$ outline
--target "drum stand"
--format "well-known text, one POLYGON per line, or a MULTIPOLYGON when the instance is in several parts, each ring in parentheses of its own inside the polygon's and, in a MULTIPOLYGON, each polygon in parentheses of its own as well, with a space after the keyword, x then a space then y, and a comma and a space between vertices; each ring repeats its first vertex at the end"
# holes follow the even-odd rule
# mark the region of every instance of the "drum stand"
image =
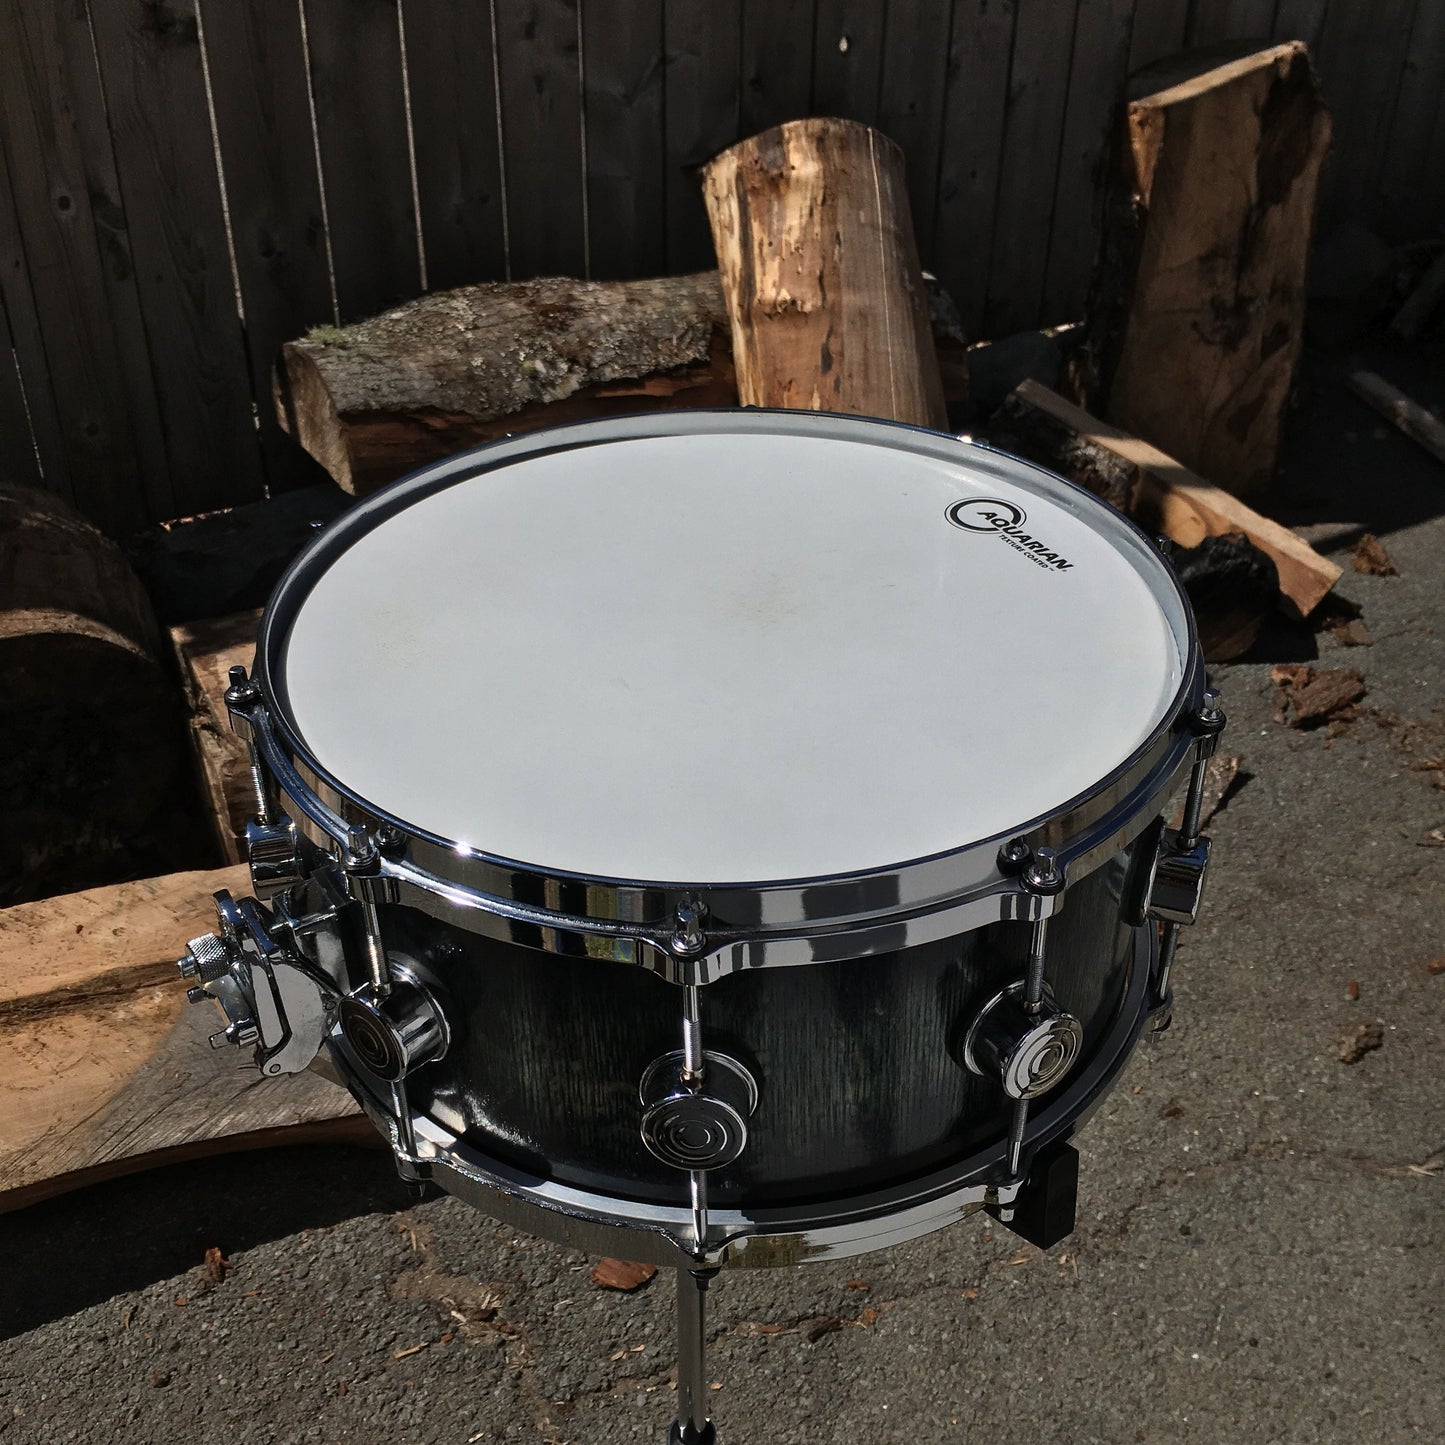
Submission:
POLYGON ((707 1409, 709 1391, 705 1368, 705 1293, 717 1269, 679 1269, 675 1271, 677 1278, 679 1340, 677 1382, 677 1416, 669 1430, 668 1445, 716 1445, 717 1437, 707 1409))

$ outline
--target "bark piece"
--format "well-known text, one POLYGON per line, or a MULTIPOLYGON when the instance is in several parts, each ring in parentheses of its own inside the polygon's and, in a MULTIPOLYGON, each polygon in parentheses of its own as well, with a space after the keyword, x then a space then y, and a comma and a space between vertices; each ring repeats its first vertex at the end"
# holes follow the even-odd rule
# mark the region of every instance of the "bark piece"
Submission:
POLYGON ((740 398, 743 404, 864 414, 941 429, 946 426, 943 391, 931 336, 927 299, 908 207, 902 152, 893 142, 862 123, 828 118, 788 122, 737 143, 704 167, 704 193, 728 306, 740 398))
POLYGON ((0 905, 128 876, 155 817, 171 804, 183 763, 180 698, 162 665, 159 635, 147 596, 119 549, 53 494, 0 484, 0 819, 0 905))
POLYGON ((1284 410, 1303 339, 1307 263, 1320 173, 1331 131, 1304 44, 1291 42, 1240 59, 1129 103, 1123 148, 1123 197, 1110 208, 1111 226, 1091 308, 1092 385, 1083 398, 1111 421, 1156 445, 1220 487, 1243 496, 1267 491, 1275 471, 1284 410))
POLYGON ((1355 706, 1366 694, 1366 684, 1355 669, 1316 669, 1306 664, 1282 664, 1272 669, 1271 679, 1279 690, 1275 719, 1297 728, 1313 727, 1323 722, 1347 721, 1358 713, 1355 706))
POLYGON ((1033 381, 1022 382, 988 432, 991 441, 1063 474, 1130 513, 1147 532, 1166 535, 1183 547, 1194 547, 1209 537, 1240 532, 1275 564, 1285 612, 1307 616, 1339 579, 1341 568, 1320 555, 1293 531, 1258 513, 1237 498, 1204 480, 1156 447, 1104 422, 1033 381))
POLYGON ((1356 544, 1352 556, 1352 566, 1354 571, 1367 575, 1384 576, 1399 575, 1397 570, 1383 545, 1372 533, 1365 533, 1356 544))
POLYGON ((171 637, 189 707, 192 750, 211 829, 224 862, 245 862, 245 823, 256 814, 256 803, 246 744, 232 731, 224 698, 230 666, 240 664, 251 670, 262 612, 258 609, 229 617, 188 624, 171 629, 171 637))
POLYGON ((477 285, 428 295, 341 330, 329 326, 283 346, 274 377, 275 402, 281 422, 346 491, 362 494, 423 465, 513 432, 587 417, 683 404, 702 406, 731 404, 735 396, 722 296, 715 272, 684 277, 602 283, 559 278, 477 285))
POLYGON ((646 1284, 656 1275, 656 1267, 645 1263, 626 1261, 608 1257, 601 1260, 591 1272, 591 1279, 598 1287, 631 1293, 646 1284))
POLYGON ((76 1187, 164 1163, 237 1149, 327 1140, 367 1142, 377 1138, 346 1091, 309 1072, 255 1085, 259 1077, 231 1048, 211 1050, 205 1039, 222 1024, 217 1008, 188 1004, 175 964, 189 938, 202 931, 215 890, 250 891, 246 868, 226 868, 126 883, 0 910, 0 1055, 7 1061, 0 1077, 0 1213, 76 1187))
POLYGON ((1355 1023, 1340 1040, 1339 1058, 1343 1064, 1356 1064, 1367 1054, 1382 1047, 1384 1029, 1379 1022, 1362 1020, 1355 1023))

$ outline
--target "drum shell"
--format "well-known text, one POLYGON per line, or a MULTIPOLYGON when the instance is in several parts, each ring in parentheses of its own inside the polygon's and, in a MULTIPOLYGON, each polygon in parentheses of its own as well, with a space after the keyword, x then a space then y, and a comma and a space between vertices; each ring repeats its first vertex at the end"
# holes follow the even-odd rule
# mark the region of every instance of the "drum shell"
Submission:
MULTIPOLYGON (((933 943, 808 966, 744 970, 700 990, 704 1046, 740 1059, 755 1075, 761 1093, 745 1150, 735 1163, 708 1175, 715 1208, 762 1208, 836 1199, 905 1181, 1003 1143, 1013 1105, 996 1082, 970 1073, 962 1064, 962 1033, 985 1001, 1024 973, 1031 929, 1026 923, 998 923, 933 943)), ((468 932, 401 905, 381 910, 386 946, 416 961, 445 1011, 452 1034, 447 1055, 408 1079, 409 1104, 480 1153, 545 1180, 620 1199, 675 1205, 686 1195, 686 1175, 652 1157, 641 1139, 638 1083, 650 1062, 681 1044, 682 990, 645 970, 612 961, 547 954, 468 932)), ((1083 1069, 1120 1007, 1126 985, 1142 870, 1133 863, 1138 843, 1070 886, 1050 926, 1047 977, 1056 1002, 1084 1025, 1083 1069)))

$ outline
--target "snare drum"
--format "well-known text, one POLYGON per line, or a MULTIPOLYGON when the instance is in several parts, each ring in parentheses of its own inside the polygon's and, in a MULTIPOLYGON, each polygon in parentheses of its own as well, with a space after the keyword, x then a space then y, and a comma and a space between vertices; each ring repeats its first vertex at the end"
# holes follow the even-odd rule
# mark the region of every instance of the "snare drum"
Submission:
POLYGON ((1186 600, 1158 548, 1114 510, 1056 477, 979 445, 889 423, 808 413, 745 411, 635 416, 526 434, 427 469, 360 504, 318 538, 281 582, 263 622, 254 678, 237 675, 227 699, 255 760, 260 816, 249 832, 257 900, 223 900, 220 936, 194 944, 189 962, 265 1073, 293 1071, 321 1050, 390 1141, 405 1177, 432 1180, 499 1216, 573 1244, 674 1264, 765 1264, 860 1251, 936 1228, 976 1208, 1018 1209, 1118 1074, 1148 1018, 1166 1008, 1174 932, 1197 908, 1208 844, 1198 836, 1198 781, 1223 717, 1207 691, 1186 600), (1166 830, 1159 810, 1191 768, 1193 823, 1166 830))

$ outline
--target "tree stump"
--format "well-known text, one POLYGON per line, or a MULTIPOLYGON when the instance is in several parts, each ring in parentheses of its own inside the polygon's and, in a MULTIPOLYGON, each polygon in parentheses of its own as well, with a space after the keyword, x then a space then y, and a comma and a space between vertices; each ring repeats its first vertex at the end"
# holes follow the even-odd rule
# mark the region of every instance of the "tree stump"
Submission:
POLYGON ((0 484, 0 818, 0 903, 13 903, 128 877, 152 860, 144 847, 137 848, 158 811, 171 804, 183 754, 179 698, 163 665, 160 639, 148 599, 120 550, 59 499, 45 492, 0 484))
POLYGON ((1329 144, 1330 128, 1304 44, 1294 41, 1235 61, 1130 102, 1123 148, 1125 196, 1110 206, 1101 264, 1090 303, 1091 372, 1080 389, 1088 408, 1158 447, 1212 483, 1242 496, 1266 492, 1276 469, 1282 418, 1302 344, 1308 260, 1320 171, 1329 144))
POLYGON ((704 169, 704 191, 728 307, 739 396, 744 405, 787 407, 877 416, 942 430, 947 426, 942 385, 930 329, 928 304, 911 223, 900 148, 860 122, 817 118, 790 122, 747 139, 716 156, 704 169))

